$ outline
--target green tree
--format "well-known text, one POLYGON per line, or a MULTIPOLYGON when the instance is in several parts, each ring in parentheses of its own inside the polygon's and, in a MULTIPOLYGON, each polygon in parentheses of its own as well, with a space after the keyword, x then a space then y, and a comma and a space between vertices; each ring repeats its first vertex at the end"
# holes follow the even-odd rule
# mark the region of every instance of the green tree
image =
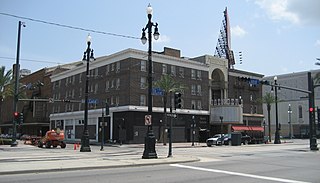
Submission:
POLYGON ((268 133, 269 138, 269 142, 271 142, 271 118, 270 120, 271 116, 270 118, 271 104, 274 103, 275 103, 275 97, 270 93, 266 93, 262 98, 260 101, 261 103, 265 103, 267 105, 268 119, 268 129, 269 135, 268 133))
POLYGON ((167 127, 167 101, 171 91, 172 93, 177 92, 181 92, 186 88, 182 84, 176 81, 169 75, 163 75, 160 80, 156 81, 154 85, 154 86, 159 88, 162 89, 163 93, 163 99, 164 113, 164 117, 163 119, 165 128, 163 129, 159 140, 162 140, 165 146, 166 144, 166 137, 165 130, 167 127))
POLYGON ((9 91, 13 89, 10 87, 8 87, 5 91, 5 85, 7 85, 11 82, 12 76, 12 70, 7 70, 9 71, 5 72, 5 66, 2 66, 0 69, 0 101, 2 101, 6 96, 10 96, 11 93, 12 95, 12 91, 9 91))

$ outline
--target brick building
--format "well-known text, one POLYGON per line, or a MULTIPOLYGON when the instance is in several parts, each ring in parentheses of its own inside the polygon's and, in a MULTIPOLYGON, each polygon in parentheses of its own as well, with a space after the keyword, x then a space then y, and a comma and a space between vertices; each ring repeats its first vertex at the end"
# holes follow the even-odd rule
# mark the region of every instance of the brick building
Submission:
MULTIPOLYGON (((49 109, 51 104, 47 100, 52 96, 52 92, 51 81, 50 76, 57 73, 67 70, 75 66, 78 63, 72 63, 55 67, 45 68, 28 75, 24 75, 23 77, 19 79, 20 85, 19 92, 25 97, 19 100, 17 104, 19 113, 23 113, 24 119, 23 123, 21 125, 17 125, 17 132, 19 137, 19 134, 40 135, 44 135, 47 130, 49 130, 49 126, 50 122, 49 117, 50 113, 49 109), (43 102, 36 101, 32 101, 32 99, 43 99, 43 102)), ((6 97, 2 102, 0 107, 1 111, 1 118, 0 125, 2 133, 7 134, 12 134, 13 112, 13 97, 6 97)))
MULTIPOLYGON (((106 101, 110 106, 110 121, 108 122, 105 136, 107 140, 113 141, 117 141, 121 139, 128 143, 143 143, 147 128, 144 124, 144 117, 147 113, 147 53, 143 51, 132 49, 127 49, 108 56, 100 57, 90 63, 89 104, 88 128, 91 141, 100 141, 99 123, 99 119, 102 115, 106 101)), ((181 57, 179 50, 169 48, 165 48, 163 52, 154 52, 152 57, 153 63, 153 80, 156 81, 160 79, 162 75, 170 75, 177 81, 186 86, 182 96, 182 108, 177 110, 177 118, 173 119, 173 141, 190 141, 191 137, 191 132, 192 116, 195 116, 196 127, 196 140, 203 141, 214 132, 214 121, 210 120, 210 109, 214 99, 225 99, 229 96, 234 96, 235 90, 230 90, 230 85, 229 78, 233 80, 229 73, 236 73, 243 76, 244 72, 236 71, 237 70, 229 71, 226 60, 207 55, 190 59, 181 57)), ((54 99, 70 100, 70 103, 53 103, 50 118, 50 128, 58 128, 65 129, 67 140, 80 140, 83 131, 85 78, 86 63, 75 68, 52 76, 52 94, 54 99)), ((160 131, 163 127, 164 116, 163 115, 163 100, 162 96, 154 94, 153 97, 153 115, 152 117, 153 129, 157 138, 159 139, 160 131)), ((261 107, 257 107, 255 112, 248 116, 253 116, 261 111, 261 107)), ((247 99, 247 93, 243 91, 243 98, 247 99)), ((256 94, 261 95, 261 90, 256 94)), ((255 76, 260 78, 260 74, 255 76)), ((257 122, 262 122, 258 118, 257 122)), ((233 82, 231 88, 234 88, 233 82)), ((247 105, 244 105, 246 111, 247 105)))

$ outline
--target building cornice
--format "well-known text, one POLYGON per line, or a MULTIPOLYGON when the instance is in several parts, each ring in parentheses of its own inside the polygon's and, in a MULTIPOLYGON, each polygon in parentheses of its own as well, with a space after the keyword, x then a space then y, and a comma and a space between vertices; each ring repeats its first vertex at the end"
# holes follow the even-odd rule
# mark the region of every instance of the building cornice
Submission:
MULTIPOLYGON (((147 58, 147 52, 135 49, 129 48, 113 54, 96 58, 96 60, 91 62, 90 65, 90 70, 96 68, 97 68, 113 63, 130 58, 132 58, 140 60, 146 60, 147 58)), ((154 62, 166 64, 170 65, 174 65, 183 67, 196 69, 198 70, 209 71, 208 65, 206 64, 191 60, 169 56, 157 53, 153 53, 152 58, 154 62)), ((86 64, 82 64, 70 70, 65 71, 51 76, 51 78, 52 82, 60 80, 86 71, 86 64)))

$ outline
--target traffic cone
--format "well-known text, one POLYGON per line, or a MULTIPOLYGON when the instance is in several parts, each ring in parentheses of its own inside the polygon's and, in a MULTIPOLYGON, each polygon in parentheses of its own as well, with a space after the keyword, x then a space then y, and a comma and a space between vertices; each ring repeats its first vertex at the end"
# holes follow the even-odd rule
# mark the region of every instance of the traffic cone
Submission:
POLYGON ((74 145, 74 150, 78 149, 77 148, 77 145, 75 143, 74 145))

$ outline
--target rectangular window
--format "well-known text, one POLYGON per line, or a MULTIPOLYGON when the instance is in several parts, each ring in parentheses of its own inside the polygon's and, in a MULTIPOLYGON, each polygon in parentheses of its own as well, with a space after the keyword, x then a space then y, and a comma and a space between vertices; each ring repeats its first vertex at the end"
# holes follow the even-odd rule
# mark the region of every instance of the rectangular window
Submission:
POLYGON ((191 88, 191 95, 196 95, 196 85, 192 85, 191 88))
POLYGON ((109 91, 109 81, 106 81, 106 84, 105 91, 109 91))
POLYGON ((195 100, 191 100, 191 109, 196 109, 196 101, 195 100))
POLYGON ((114 78, 111 82, 111 88, 114 88, 115 85, 113 84, 115 84, 114 81, 115 83, 114 78))
POLYGON ((110 65, 107 65, 106 68, 106 75, 108 75, 110 71, 110 65))
POLYGON ((98 90, 98 84, 96 82, 94 90, 94 94, 97 94, 98 90))
POLYGON ((80 73, 79 76, 79 83, 82 83, 82 73, 80 73))
POLYGON ((116 103, 115 101, 117 107, 118 105, 119 107, 119 96, 116 96, 116 103))
POLYGON ((176 66, 173 66, 172 64, 171 69, 171 74, 172 76, 176 76, 176 66))
POLYGON ((198 70, 197 73, 197 79, 199 80, 203 79, 201 77, 201 71, 198 70))
POLYGON ((167 74, 167 65, 166 64, 162 64, 162 74, 167 74))
POLYGON ((199 101, 201 100, 197 101, 197 109, 201 110, 202 108, 201 101, 199 101))
POLYGON ((145 60, 141 60, 140 66, 140 70, 144 72, 146 72, 146 61, 145 60))
POLYGON ((179 77, 184 78, 184 68, 180 67, 179 70, 179 77))
POLYGON ((80 87, 79 90, 79 97, 83 96, 82 95, 82 87, 80 87))
POLYGON ((147 85, 147 81, 146 77, 141 77, 140 82, 140 87, 141 89, 145 89, 147 85))
POLYGON ((111 105, 114 105, 114 97, 112 95, 110 101, 111 99, 110 103, 111 101, 111 105))
POLYGON ((299 118, 302 119, 303 118, 303 114, 302 107, 303 106, 299 105, 298 110, 299 118))
POLYGON ((97 78, 99 74, 98 72, 98 68, 95 68, 94 71, 94 77, 97 78))
POLYGON ((115 65, 113 64, 115 63, 111 64, 111 71, 114 71, 115 69, 115 65))
POLYGON ((120 78, 117 78, 116 83, 116 89, 120 89, 120 78))
POLYGON ((191 70, 191 79, 196 79, 196 70, 192 69, 191 70))
POLYGON ((146 96, 144 95, 140 95, 140 106, 146 106, 146 96))
POLYGON ((116 65, 116 71, 117 73, 120 72, 120 62, 117 62, 116 65))
POLYGON ((201 90, 201 85, 197 85, 197 95, 201 96, 202 95, 201 90))
POLYGON ((75 92, 74 88, 73 90, 72 88, 72 98, 74 98, 75 92))

